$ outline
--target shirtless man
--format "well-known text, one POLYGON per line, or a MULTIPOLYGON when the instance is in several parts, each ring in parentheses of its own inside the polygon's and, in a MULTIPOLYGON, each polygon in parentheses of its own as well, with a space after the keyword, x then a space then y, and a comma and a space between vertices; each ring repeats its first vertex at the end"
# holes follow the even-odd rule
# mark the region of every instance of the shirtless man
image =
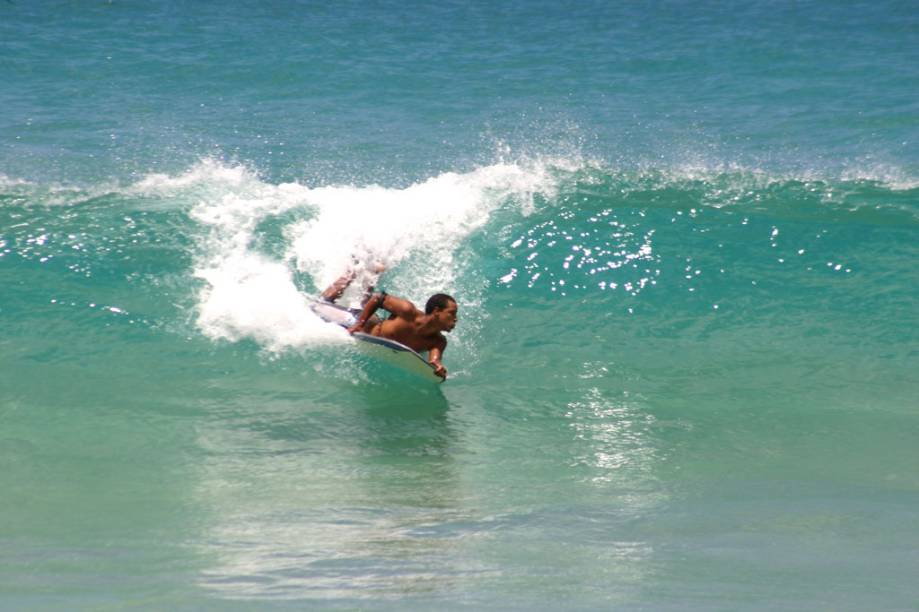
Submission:
MULTIPOLYGON (((442 332, 452 331, 457 321, 457 303, 451 296, 441 293, 430 296, 422 313, 413 303, 405 299, 379 292, 369 296, 355 324, 348 329, 349 333, 361 332, 396 341, 418 352, 429 352, 429 361, 435 368, 434 373, 446 380, 447 372, 441 361, 447 342, 442 332), (389 318, 381 320, 373 314, 381 308, 391 313, 389 318)), ((347 275, 334 283, 322 295, 327 301, 334 302, 341 294, 353 278, 347 275)))

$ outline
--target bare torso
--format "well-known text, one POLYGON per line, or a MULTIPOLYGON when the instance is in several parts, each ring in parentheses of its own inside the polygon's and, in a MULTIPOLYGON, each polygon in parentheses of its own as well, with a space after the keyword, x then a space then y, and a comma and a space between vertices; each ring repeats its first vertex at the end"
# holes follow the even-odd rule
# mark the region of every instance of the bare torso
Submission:
POLYGON ((366 333, 376 336, 394 340, 420 353, 445 344, 445 337, 439 332, 425 334, 419 329, 415 322, 406 320, 394 314, 384 321, 371 321, 371 324, 365 327, 366 333))

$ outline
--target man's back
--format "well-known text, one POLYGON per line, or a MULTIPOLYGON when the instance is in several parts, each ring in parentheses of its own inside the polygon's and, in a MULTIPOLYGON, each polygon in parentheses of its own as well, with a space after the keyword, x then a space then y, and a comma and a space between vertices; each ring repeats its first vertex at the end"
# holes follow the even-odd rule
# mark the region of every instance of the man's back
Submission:
POLYGON ((409 301, 397 298, 390 297, 387 306, 392 308, 390 317, 376 324, 369 332, 372 335, 394 340, 411 348, 417 352, 429 351, 434 348, 443 348, 446 344, 446 340, 441 332, 429 329, 421 323, 424 314, 409 301), (405 304, 399 304, 395 302, 402 302, 405 304))
MULTIPOLYGON (((410 301, 381 292, 368 297, 361 312, 352 326, 348 328, 349 333, 361 332, 396 341, 418 352, 429 352, 428 361, 435 369, 436 375, 446 378, 448 372, 440 360, 448 343, 442 332, 454 330, 457 320, 458 307, 454 298, 446 294, 440 293, 431 296, 427 301, 424 312, 415 307, 410 301), (392 314, 387 320, 380 321, 374 314, 380 307, 392 314)), ((322 297, 332 303, 341 295, 354 278, 354 273, 346 273, 323 292, 322 297)))

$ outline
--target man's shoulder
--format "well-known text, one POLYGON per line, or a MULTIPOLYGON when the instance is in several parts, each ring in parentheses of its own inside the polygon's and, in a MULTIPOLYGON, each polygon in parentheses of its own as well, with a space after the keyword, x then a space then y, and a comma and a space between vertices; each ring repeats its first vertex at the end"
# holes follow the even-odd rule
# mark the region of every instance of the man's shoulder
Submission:
POLYGON ((415 304, 408 299, 387 294, 387 297, 391 298, 390 305, 387 309, 395 317, 408 320, 412 320, 424 314, 415 304))
POLYGON ((399 320, 407 322, 412 322, 424 316, 424 313, 409 302, 412 308, 399 311, 390 311, 390 319, 395 320, 399 320))

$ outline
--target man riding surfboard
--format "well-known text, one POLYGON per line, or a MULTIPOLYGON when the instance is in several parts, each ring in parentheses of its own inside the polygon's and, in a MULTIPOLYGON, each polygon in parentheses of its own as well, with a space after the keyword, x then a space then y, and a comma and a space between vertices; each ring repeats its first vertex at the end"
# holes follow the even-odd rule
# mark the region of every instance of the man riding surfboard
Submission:
MULTIPOLYGON (((453 297, 442 293, 434 294, 427 301, 423 312, 409 300, 390 295, 385 292, 369 294, 354 325, 348 328, 349 333, 361 332, 374 336, 396 341, 419 353, 427 351, 429 360, 436 375, 446 379, 448 370, 440 363, 448 342, 442 333, 454 330, 457 320, 457 303, 453 297), (390 316, 382 320, 374 314, 381 308, 389 312, 390 316)), ((354 273, 348 273, 339 278, 322 293, 322 298, 333 304, 343 293, 355 278, 354 273)))

